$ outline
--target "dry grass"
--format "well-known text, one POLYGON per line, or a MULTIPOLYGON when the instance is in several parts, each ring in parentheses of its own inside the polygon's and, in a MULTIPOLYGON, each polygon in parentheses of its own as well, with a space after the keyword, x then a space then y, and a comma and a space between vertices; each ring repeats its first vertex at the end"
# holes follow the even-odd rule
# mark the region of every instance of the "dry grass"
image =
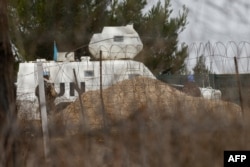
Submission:
POLYGON ((103 90, 103 104, 100 95, 100 91, 92 91, 82 94, 83 109, 83 115, 84 119, 82 119, 82 115, 80 103, 78 99, 64 110, 55 116, 57 120, 64 121, 66 133, 71 134, 77 133, 79 127, 81 122, 84 122, 84 128, 88 130, 86 131, 99 129, 103 127, 103 116, 102 111, 105 111, 107 124, 111 125, 127 118, 136 111, 145 112, 150 122, 155 122, 164 117, 172 117, 178 111, 184 111, 191 119, 195 115, 205 111, 210 112, 216 112, 218 116, 220 114, 229 119, 233 119, 239 117, 241 108, 238 105, 231 103, 220 101, 214 101, 188 96, 181 92, 160 81, 154 79, 139 77, 121 82, 107 89, 103 90))
POLYGON ((53 121, 50 125, 50 163, 45 163, 43 155, 43 146, 40 122, 21 122, 21 132, 16 145, 17 156, 15 157, 15 161, 18 166, 49 166, 103 166, 130 166, 171 166, 176 167, 183 166, 190 167, 211 166, 216 167, 223 166, 223 150, 243 150, 250 149, 248 129, 249 127, 249 116, 250 110, 246 110, 243 118, 240 112, 240 107, 234 104, 221 101, 211 101, 187 96, 180 92, 159 81, 145 78, 138 78, 119 83, 103 91, 104 109, 106 116, 107 126, 103 129, 102 104, 99 91, 88 92, 82 95, 85 119, 88 121, 81 125, 81 114, 78 100, 70 105, 63 111, 53 116, 53 121), (84 129, 81 129, 82 125, 84 125, 84 129))

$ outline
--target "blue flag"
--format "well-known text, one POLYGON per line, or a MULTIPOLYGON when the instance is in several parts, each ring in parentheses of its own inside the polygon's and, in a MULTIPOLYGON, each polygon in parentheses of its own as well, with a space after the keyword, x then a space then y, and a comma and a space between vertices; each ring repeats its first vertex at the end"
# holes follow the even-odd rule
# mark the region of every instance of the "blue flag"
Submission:
POLYGON ((56 46, 56 42, 54 40, 54 56, 53 57, 54 61, 58 61, 57 60, 58 51, 56 46))

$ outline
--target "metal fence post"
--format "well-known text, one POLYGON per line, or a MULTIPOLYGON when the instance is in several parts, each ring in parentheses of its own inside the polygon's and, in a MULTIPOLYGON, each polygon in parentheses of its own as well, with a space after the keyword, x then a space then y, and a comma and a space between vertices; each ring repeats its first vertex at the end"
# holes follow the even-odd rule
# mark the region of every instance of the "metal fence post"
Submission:
POLYGON ((242 111, 243 114, 244 112, 243 100, 242 95, 241 86, 241 82, 239 77, 238 64, 237 59, 238 58, 234 57, 235 68, 236 72, 237 82, 238 90, 240 103, 242 111))

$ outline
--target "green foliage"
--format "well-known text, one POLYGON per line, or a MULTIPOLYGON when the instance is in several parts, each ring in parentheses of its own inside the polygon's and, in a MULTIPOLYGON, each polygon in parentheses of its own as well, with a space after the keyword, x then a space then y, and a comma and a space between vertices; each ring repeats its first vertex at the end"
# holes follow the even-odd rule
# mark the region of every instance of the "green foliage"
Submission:
POLYGON ((200 55, 202 56, 198 57, 195 67, 193 69, 195 77, 197 77, 198 79, 198 77, 202 79, 203 85, 203 86, 206 85, 210 85, 209 76, 210 73, 211 75, 211 72, 206 65, 206 59, 204 55, 200 55))
POLYGON ((197 62, 194 68, 193 69, 195 75, 206 74, 211 74, 210 70, 208 69, 205 62, 206 62, 206 57, 205 59, 204 55, 200 55, 202 56, 198 57, 197 62))
POLYGON ((59 51, 68 51, 77 46, 88 43, 90 38, 93 33, 101 30, 105 22, 105 15, 107 15, 107 7, 109 0, 84 0, 86 1, 74 0, 70 1, 66 0, 55 0, 51 1, 45 0, 37 0, 33 1, 29 0, 11 0, 9 3, 9 7, 11 22, 11 31, 19 35, 17 40, 13 34, 13 39, 17 45, 23 49, 22 55, 28 60, 33 60, 40 57, 48 59, 52 59, 53 51, 53 41, 57 42, 59 51))
POLYGON ((169 0, 165 1, 165 6, 161 5, 160 0, 156 5, 151 8, 149 12, 145 15, 143 24, 140 28, 142 38, 144 46, 144 50, 140 56, 138 60, 143 59, 144 63, 148 66, 153 73, 157 75, 160 72, 170 68, 172 69, 171 73, 175 73, 179 71, 183 67, 185 59, 187 55, 187 46, 184 44, 181 45, 180 49, 178 49, 178 36, 184 29, 186 24, 187 10, 184 6, 183 9, 183 13, 179 13, 179 16, 175 18, 171 18, 172 10, 170 9, 171 5, 169 0))
POLYGON ((138 27, 142 22, 142 20, 143 16, 142 11, 147 3, 146 0, 125 0, 119 3, 119 1, 118 0, 114 0, 112 3, 110 19, 110 24, 119 26, 121 25, 125 25, 129 23, 133 23, 135 27, 138 27))
MULTIPOLYGON (((166 0, 164 6, 159 2, 146 13, 142 12, 148 2, 145 0, 125 0, 121 1, 117 0, 84 0, 86 1, 74 0, 70 1, 66 0, 55 0, 51 1, 45 0, 10 0, 9 7, 11 22, 11 31, 13 35, 13 40, 20 49, 26 60, 33 60, 40 57, 48 59, 52 59, 53 51, 53 42, 56 41, 59 51, 69 51, 80 46, 88 44, 90 39, 93 34, 101 31, 104 26, 119 26, 133 23, 135 28, 140 36, 144 45, 144 49, 142 53, 137 56, 136 59, 145 63, 154 74, 156 74, 169 68, 173 69, 174 74, 184 67, 184 61, 187 55, 187 47, 184 43, 178 49, 178 36, 184 29, 186 25, 187 10, 184 6, 178 17, 171 17, 172 12, 170 0, 166 0)), ((79 52, 87 51, 87 47, 77 51, 79 52)))

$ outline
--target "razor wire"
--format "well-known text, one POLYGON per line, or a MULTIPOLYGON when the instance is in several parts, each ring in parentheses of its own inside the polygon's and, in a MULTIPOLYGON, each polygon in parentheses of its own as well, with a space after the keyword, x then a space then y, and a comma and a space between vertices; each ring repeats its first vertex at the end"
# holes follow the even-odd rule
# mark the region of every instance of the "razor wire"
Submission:
POLYGON ((250 42, 246 41, 242 41, 238 43, 231 41, 224 43, 219 41, 214 43, 209 42, 203 43, 192 43, 188 48, 188 57, 186 58, 186 62, 185 62, 189 70, 192 71, 192 69, 196 64, 200 56, 204 56, 206 60, 205 64, 211 72, 218 74, 231 74, 235 73, 234 57, 236 57, 238 61, 239 67, 239 72, 242 73, 249 73, 250 71, 250 42))
MULTIPOLYGON (((222 74, 235 74, 235 67, 233 63, 235 57, 237 58, 239 66, 240 73, 249 73, 250 55, 250 42, 244 41, 238 43, 231 41, 225 43, 219 42, 213 43, 209 42, 205 43, 194 43, 188 46, 188 56, 185 62, 188 68, 192 69, 197 62, 198 58, 203 55, 206 59, 206 64, 213 73, 222 74)), ((133 64, 128 64, 126 69, 124 69, 121 71, 117 71, 114 67, 114 60, 102 60, 110 63, 106 64, 109 68, 114 68, 110 71, 105 71, 105 77, 111 79, 110 82, 106 82, 102 85, 106 88, 113 85, 118 81, 122 81, 125 77, 129 79, 127 71, 134 70, 133 64)), ((63 68, 64 65, 68 65, 73 62, 57 62, 52 63, 48 61, 44 63, 45 70, 49 70, 52 68, 57 68, 58 72, 55 74, 57 79, 66 81, 69 80, 65 85, 65 89, 69 89, 69 83, 72 78, 69 74, 68 68, 63 68), (59 69, 61 74, 59 76, 59 69), (61 78, 64 77, 64 79, 61 78)), ((17 92, 20 100, 26 99, 25 105, 28 106, 34 110, 35 106, 37 106, 35 96, 30 90, 35 88, 30 87, 29 90, 31 92, 17 92)), ((88 69, 99 70, 94 68, 97 67, 89 60, 82 59, 84 60, 74 62, 76 72, 82 77, 84 70, 88 69), (82 61, 86 61, 86 69, 83 70, 81 66, 82 61)), ((96 75, 90 78, 86 78, 86 87, 98 88, 101 85, 98 81, 99 75, 96 75), (87 82, 91 80, 93 82, 87 82)), ((18 76, 22 79, 29 75, 36 76, 37 71, 35 67, 33 72, 26 70, 26 74, 18 76)), ((120 48, 118 54, 125 54, 125 52, 129 52, 128 47, 120 48)), ((134 45, 134 50, 141 49, 134 45)), ((59 86, 57 82, 56 90, 59 91, 59 86)), ((65 99, 61 97, 60 101, 65 101, 65 99)), ((93 62, 99 63, 99 59, 93 62)), ((87 92, 92 89, 86 89, 87 92)), ((107 50, 110 52, 113 50, 107 50)), ((96 54, 99 54, 97 50, 96 54)), ((120 59, 114 59, 118 61, 120 59)), ((33 79, 37 79, 35 76, 33 79)), ((25 88, 19 88, 19 90, 25 88)), ((117 47, 116 45, 112 47, 117 47)))

